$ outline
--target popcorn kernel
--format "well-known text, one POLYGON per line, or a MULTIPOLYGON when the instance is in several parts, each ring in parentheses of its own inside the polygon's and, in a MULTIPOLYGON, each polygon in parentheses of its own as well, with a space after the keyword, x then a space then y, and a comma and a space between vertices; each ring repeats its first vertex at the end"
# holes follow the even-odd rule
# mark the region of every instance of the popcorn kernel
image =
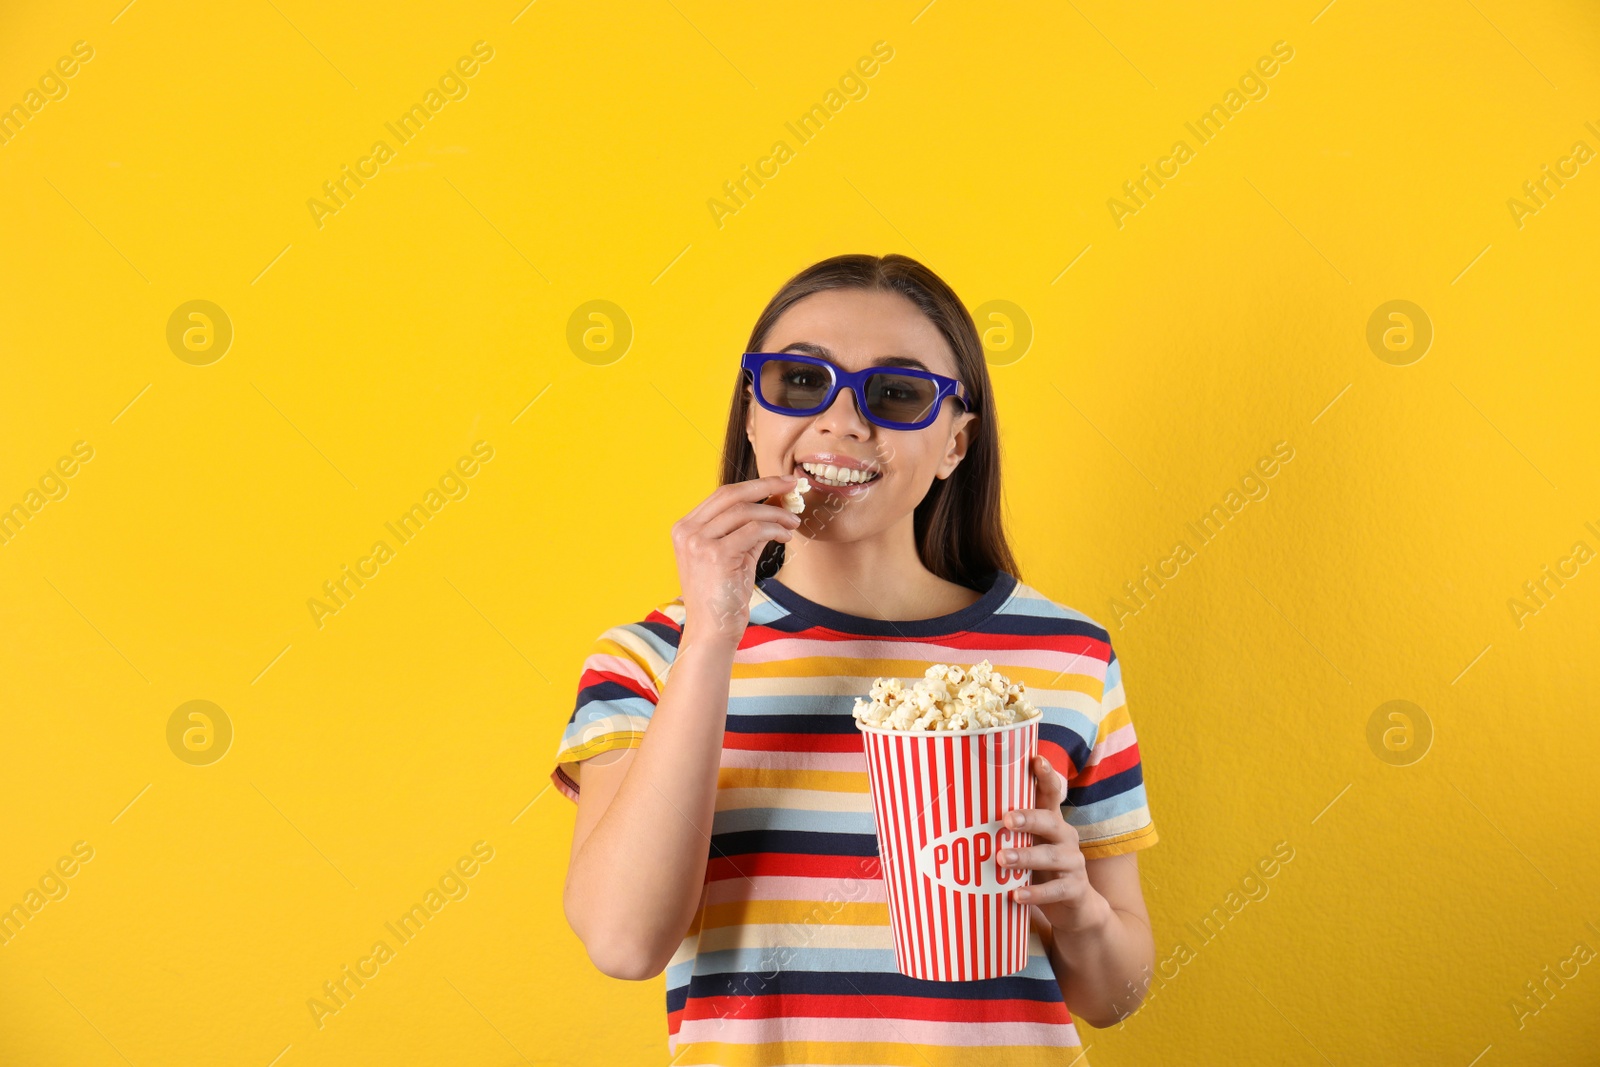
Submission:
POLYGON ((784 494, 782 500, 783 506, 792 513, 797 515, 803 513, 805 506, 803 494, 809 492, 812 488, 808 479, 803 475, 798 477, 797 481, 793 489, 784 494))

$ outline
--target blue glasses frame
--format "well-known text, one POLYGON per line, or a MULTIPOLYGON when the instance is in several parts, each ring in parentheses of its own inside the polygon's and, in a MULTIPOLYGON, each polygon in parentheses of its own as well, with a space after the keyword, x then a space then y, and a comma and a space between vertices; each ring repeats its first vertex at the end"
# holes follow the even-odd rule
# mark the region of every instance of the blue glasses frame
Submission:
POLYGON ((946 397, 954 397, 969 413, 972 408, 965 385, 959 380, 916 368, 877 365, 850 372, 820 358, 793 352, 773 353, 745 352, 740 364, 752 381, 755 398, 762 407, 776 413, 800 417, 815 415, 829 409, 841 389, 848 389, 854 394, 857 409, 868 422, 884 428, 896 430, 913 430, 927 427, 937 418, 946 397), (869 408, 865 387, 868 377, 883 373, 925 379, 936 384, 938 392, 923 418, 913 422, 901 422, 878 417, 869 408), (776 406, 768 401, 761 388, 761 370, 771 360, 798 362, 819 367, 829 375, 829 387, 821 404, 803 410, 776 406))

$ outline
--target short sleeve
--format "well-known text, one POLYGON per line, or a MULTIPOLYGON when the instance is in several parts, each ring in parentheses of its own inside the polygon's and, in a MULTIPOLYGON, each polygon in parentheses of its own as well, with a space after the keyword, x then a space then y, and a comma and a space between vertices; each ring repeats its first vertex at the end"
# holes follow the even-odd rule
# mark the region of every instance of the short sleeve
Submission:
POLYGON ((574 709, 559 738, 551 780, 564 795, 576 802, 579 793, 582 761, 639 745, 661 695, 665 677, 676 654, 681 634, 681 601, 676 601, 652 611, 644 621, 610 627, 596 639, 581 670, 574 709))
POLYGON ((1159 840, 1146 798, 1139 747, 1126 702, 1121 665, 1107 637, 1108 661, 1098 707, 1098 725, 1084 761, 1068 779, 1068 795, 1063 807, 1064 818, 1078 830, 1080 847, 1086 859, 1118 855, 1148 847, 1159 840))

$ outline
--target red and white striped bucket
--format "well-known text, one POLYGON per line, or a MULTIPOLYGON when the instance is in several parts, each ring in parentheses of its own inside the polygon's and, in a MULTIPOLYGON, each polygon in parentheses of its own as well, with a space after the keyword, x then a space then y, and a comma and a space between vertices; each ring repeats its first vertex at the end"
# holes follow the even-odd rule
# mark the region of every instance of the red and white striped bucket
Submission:
POLYGON ((1001 849, 1031 846, 1032 835, 1002 825, 1006 812, 1035 805, 1035 783, 1030 764, 1038 749, 1038 717, 1014 724, 975 730, 897 730, 857 724, 863 737, 898 969, 904 975, 924 980, 969 981, 1008 976, 1026 966, 1029 931, 1029 905, 1011 899, 1011 890, 1030 881, 1031 871, 1000 867, 995 860, 1001 849))

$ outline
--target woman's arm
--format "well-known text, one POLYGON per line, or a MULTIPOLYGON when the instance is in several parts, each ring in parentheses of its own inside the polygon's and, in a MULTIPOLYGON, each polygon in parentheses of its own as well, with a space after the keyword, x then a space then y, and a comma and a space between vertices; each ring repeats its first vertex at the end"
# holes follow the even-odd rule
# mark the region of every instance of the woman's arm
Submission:
POLYGON ((643 981, 662 972, 681 943, 699 906, 708 861, 734 655, 749 621, 749 606, 758 559, 769 540, 789 541, 800 522, 799 516, 764 501, 793 488, 797 476, 781 475, 722 485, 671 529, 685 609, 678 649, 671 664, 671 684, 663 687, 637 749, 622 750, 614 760, 593 757, 581 763, 578 813, 562 906, 570 924, 598 968, 614 977, 643 981))
POLYGON ((1082 924, 1076 929, 1053 927, 1037 908, 1045 928, 1042 932, 1064 999, 1073 1015, 1100 1029, 1115 1024, 1138 1009, 1148 989, 1154 958, 1154 940, 1140 884, 1136 853, 1085 860, 1086 876, 1100 899, 1082 908, 1082 924))
POLYGON ((1085 858, 1079 846, 1078 830, 1064 819, 1061 808, 1067 793, 1067 782, 1042 755, 1034 757, 1037 807, 1008 813, 1007 824, 1030 832, 1036 844, 1027 848, 1006 851, 998 859, 1002 865, 1032 870, 1031 884, 1014 891, 1015 898, 1033 905, 1064 999, 1073 1015, 1098 1028, 1110 1026, 1133 1012, 1143 1000, 1154 959, 1154 942, 1140 886, 1136 856, 1132 853, 1096 859, 1085 858))
POLYGON ((692 923, 705 878, 734 650, 724 642, 686 642, 673 664, 671 678, 636 749, 623 750, 614 762, 592 759, 583 762, 571 860, 562 899, 567 920, 597 967, 611 977, 642 981, 662 972, 692 923))

